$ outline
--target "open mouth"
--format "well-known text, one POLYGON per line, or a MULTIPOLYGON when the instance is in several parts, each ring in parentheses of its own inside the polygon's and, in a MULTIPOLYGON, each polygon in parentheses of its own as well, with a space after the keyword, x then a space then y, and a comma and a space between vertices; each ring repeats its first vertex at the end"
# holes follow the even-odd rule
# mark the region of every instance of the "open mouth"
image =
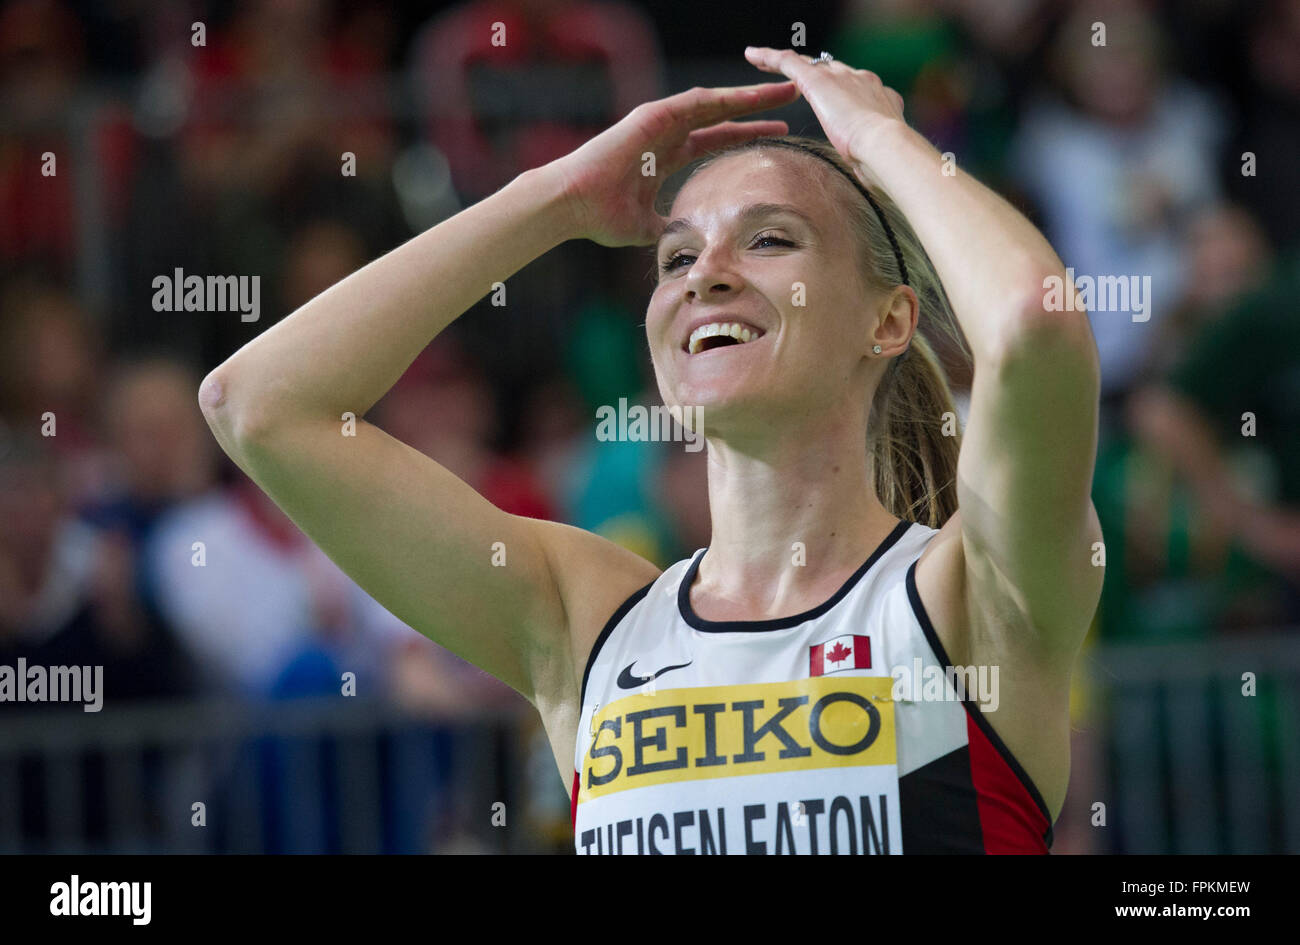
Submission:
POLYGON ((685 349, 692 355, 717 348, 745 344, 755 340, 763 335, 762 331, 737 322, 716 322, 698 326, 689 336, 685 349))

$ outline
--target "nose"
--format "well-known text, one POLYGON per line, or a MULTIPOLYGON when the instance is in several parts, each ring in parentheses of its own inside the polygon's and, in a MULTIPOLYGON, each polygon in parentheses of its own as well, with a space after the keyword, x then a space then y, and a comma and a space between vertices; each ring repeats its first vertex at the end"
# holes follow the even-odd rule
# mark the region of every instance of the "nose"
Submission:
POLYGON ((732 291, 738 287, 740 281, 722 247, 712 247, 702 252, 691 265, 685 281, 686 299, 706 299, 732 291))

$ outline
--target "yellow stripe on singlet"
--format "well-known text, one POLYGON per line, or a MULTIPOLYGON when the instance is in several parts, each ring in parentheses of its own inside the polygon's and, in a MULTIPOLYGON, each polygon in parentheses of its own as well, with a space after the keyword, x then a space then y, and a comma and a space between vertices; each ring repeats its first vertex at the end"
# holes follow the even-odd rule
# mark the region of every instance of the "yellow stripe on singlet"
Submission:
POLYGON ((639 786, 763 773, 855 766, 895 765, 897 757, 891 676, 862 677, 829 675, 775 683, 671 689, 629 696, 606 705, 594 716, 590 732, 591 742, 584 757, 578 802, 639 786))

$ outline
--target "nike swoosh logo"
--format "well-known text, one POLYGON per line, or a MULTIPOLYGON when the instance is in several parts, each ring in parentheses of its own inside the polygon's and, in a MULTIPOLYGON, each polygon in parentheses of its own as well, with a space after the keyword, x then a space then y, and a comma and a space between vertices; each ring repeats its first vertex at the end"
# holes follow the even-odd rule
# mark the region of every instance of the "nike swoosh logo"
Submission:
POLYGON ((617 679, 617 685, 621 688, 627 690, 638 688, 656 679, 669 671, 680 669, 692 664, 692 662, 665 667, 652 675, 645 677, 633 675, 632 670, 635 662, 624 668, 617 679))

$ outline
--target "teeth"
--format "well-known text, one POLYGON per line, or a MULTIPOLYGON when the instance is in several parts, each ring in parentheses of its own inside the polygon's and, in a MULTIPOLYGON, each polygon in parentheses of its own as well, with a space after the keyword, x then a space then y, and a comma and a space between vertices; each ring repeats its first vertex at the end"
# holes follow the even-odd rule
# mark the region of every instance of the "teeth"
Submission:
POLYGON ((704 339, 718 335, 725 335, 733 338, 742 344, 758 338, 759 334, 737 323, 710 323, 699 327, 692 332, 689 339, 688 349, 691 354, 697 354, 700 350, 704 339))

